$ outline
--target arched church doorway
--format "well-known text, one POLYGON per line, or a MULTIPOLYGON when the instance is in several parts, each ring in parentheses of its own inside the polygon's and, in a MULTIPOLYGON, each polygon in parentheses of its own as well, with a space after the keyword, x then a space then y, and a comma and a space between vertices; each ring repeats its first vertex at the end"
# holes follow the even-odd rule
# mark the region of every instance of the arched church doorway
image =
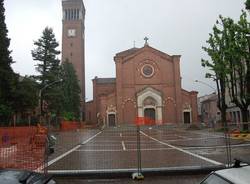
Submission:
POLYGON ((115 115, 116 114, 108 114, 108 125, 109 127, 113 127, 116 126, 115 115))
POLYGON ((144 117, 148 118, 155 121, 156 117, 155 116, 155 109, 153 108, 146 108, 144 111, 144 117))
POLYGON ((162 122, 162 93, 150 87, 148 87, 143 90, 137 93, 137 100, 138 116, 141 117, 145 117, 155 120, 156 124, 159 124, 159 122, 162 122))

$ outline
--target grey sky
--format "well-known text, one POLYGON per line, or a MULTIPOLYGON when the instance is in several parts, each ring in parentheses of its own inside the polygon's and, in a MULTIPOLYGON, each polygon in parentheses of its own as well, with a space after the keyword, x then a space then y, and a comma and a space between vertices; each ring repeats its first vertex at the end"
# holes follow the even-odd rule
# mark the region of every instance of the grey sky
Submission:
MULTIPOLYGON (((244 0, 83 0, 86 8, 86 41, 85 45, 86 57, 86 92, 88 100, 92 98, 92 80, 95 76, 102 77, 115 77, 115 65, 113 58, 116 53, 133 47, 134 40, 137 48, 143 46, 145 36, 149 37, 149 45, 170 55, 178 54, 182 55, 181 60, 181 76, 183 77, 182 84, 183 88, 189 90, 198 90, 200 95, 208 94, 214 90, 202 84, 193 82, 197 79, 208 83, 213 86, 216 86, 211 80, 203 78, 207 70, 202 68, 200 62, 201 58, 206 56, 200 47, 204 46, 213 25, 220 14, 231 17, 238 20, 242 8, 244 9, 244 0)), ((33 41, 38 39, 41 35, 43 29, 47 26, 52 27, 60 44, 61 51, 61 35, 62 21, 61 0, 5 0, 6 17, 6 21, 11 41, 12 56, 16 62, 13 66, 14 70, 22 75, 29 74, 35 74, 35 63, 32 59, 31 54, 33 47, 33 41)))

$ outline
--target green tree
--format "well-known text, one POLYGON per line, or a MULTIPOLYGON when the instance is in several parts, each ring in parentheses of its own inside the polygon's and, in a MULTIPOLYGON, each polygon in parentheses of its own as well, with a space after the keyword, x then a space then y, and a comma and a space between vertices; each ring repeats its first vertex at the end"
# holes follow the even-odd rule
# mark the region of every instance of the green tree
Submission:
MULTIPOLYGON (((208 47, 202 47, 205 52, 207 52, 207 53, 209 57, 210 55, 211 61, 203 59, 202 60, 202 65, 203 67, 207 67, 213 72, 211 73, 206 73, 206 78, 211 78, 216 82, 218 95, 218 102, 217 106, 221 112, 221 118, 222 124, 223 122, 225 127, 226 125, 226 112, 227 108, 226 99, 226 88, 227 74, 225 68, 225 67, 227 63, 223 54, 224 50, 224 44, 220 29, 218 29, 217 25, 214 25, 213 29, 213 33, 209 33, 209 38, 206 42, 208 43, 208 47)), ((216 24, 219 24, 218 20, 216 24)))
MULTIPOLYGON (((236 24, 231 18, 223 18, 223 22, 225 29, 222 31, 225 36, 225 58, 228 62, 227 66, 228 78, 228 86, 227 86, 231 101, 233 103, 240 108, 242 116, 242 122, 249 122, 248 107, 250 104, 250 46, 250 24, 247 20, 246 12, 243 11, 240 17, 240 19, 236 24)), ((248 129, 248 124, 244 124, 244 129, 248 129)))
POLYGON ((10 40, 7 36, 8 32, 5 22, 5 17, 4 12, 5 12, 3 0, 0 0, 0 122, 8 122, 11 118, 12 113, 13 109, 13 98, 16 79, 16 77, 11 67, 11 65, 13 62, 12 58, 10 55, 11 51, 9 50, 10 40))
MULTIPOLYGON (((243 122, 248 122, 249 118, 248 113, 248 107, 250 104, 250 51, 249 47, 250 41, 249 35, 250 31, 250 25, 247 19, 246 12, 243 11, 239 21, 236 23, 230 18, 225 18, 220 15, 220 19, 216 24, 213 29, 213 34, 210 34, 210 37, 208 41, 209 47, 202 47, 208 54, 212 58, 212 63, 206 60, 202 60, 202 65, 205 67, 209 67, 216 75, 207 74, 208 77, 213 77, 217 83, 219 102, 218 106, 221 111, 222 109, 222 121, 226 123, 226 106, 225 95, 228 94, 231 100, 231 102, 241 109, 242 117, 243 122)), ((248 129, 248 127, 245 123, 244 129, 248 129)))
POLYGON ((62 77, 63 81, 62 85, 63 99, 63 108, 64 114, 73 114, 73 116, 77 119, 79 119, 80 109, 80 88, 76 73, 76 72, 72 63, 68 62, 68 60, 66 60, 62 65, 62 77))
POLYGON ((15 111, 18 112, 23 113, 29 111, 30 111, 36 108, 38 104, 38 91, 39 89, 38 84, 33 78, 26 76, 24 77, 19 77, 19 81, 16 88, 15 99, 15 111))
MULTIPOLYGON (((51 28, 46 27, 42 33, 42 36, 38 40, 34 42, 35 47, 32 51, 32 58, 39 63, 36 65, 36 69, 39 73, 39 75, 35 76, 38 81, 40 84, 40 89, 41 89, 50 84, 60 79, 60 61, 57 56, 61 53, 56 49, 59 45, 51 28)), ((59 102, 61 92, 57 85, 53 85, 46 89, 45 89, 41 95, 41 112, 43 115, 43 104, 42 106, 44 99, 49 105, 50 112, 51 111, 56 112, 60 110, 60 104, 59 106, 60 100, 59 102)))
POLYGON ((246 0, 245 5, 246 9, 250 11, 250 0, 246 0))

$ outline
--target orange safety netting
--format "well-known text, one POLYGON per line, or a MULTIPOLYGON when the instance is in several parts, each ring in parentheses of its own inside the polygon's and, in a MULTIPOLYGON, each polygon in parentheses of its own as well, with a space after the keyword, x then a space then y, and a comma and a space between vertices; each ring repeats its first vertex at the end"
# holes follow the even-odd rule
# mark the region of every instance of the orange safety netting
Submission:
POLYGON ((80 128, 81 128, 81 126, 79 122, 71 121, 64 121, 62 122, 61 123, 61 130, 64 131, 71 131, 76 130, 80 128))
POLYGON ((4 127, 0 128, 0 168, 6 168, 23 169, 30 170, 44 171, 45 166, 47 159, 47 129, 40 126, 36 127, 32 126, 30 127, 4 127))
POLYGON ((156 120, 146 117, 136 117, 135 119, 135 123, 137 126, 146 125, 152 125, 161 124, 162 122, 163 121, 156 120))

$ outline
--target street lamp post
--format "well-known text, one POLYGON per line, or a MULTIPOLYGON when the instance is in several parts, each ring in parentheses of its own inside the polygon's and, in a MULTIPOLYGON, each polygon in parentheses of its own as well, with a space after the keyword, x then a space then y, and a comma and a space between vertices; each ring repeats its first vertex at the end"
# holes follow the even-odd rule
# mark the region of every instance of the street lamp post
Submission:
POLYGON ((46 85, 42 88, 39 90, 39 109, 40 113, 39 111, 40 116, 39 121, 41 124, 42 116, 42 99, 41 101, 42 92, 47 88, 57 83, 62 82, 62 79, 55 81, 50 83, 46 85))

